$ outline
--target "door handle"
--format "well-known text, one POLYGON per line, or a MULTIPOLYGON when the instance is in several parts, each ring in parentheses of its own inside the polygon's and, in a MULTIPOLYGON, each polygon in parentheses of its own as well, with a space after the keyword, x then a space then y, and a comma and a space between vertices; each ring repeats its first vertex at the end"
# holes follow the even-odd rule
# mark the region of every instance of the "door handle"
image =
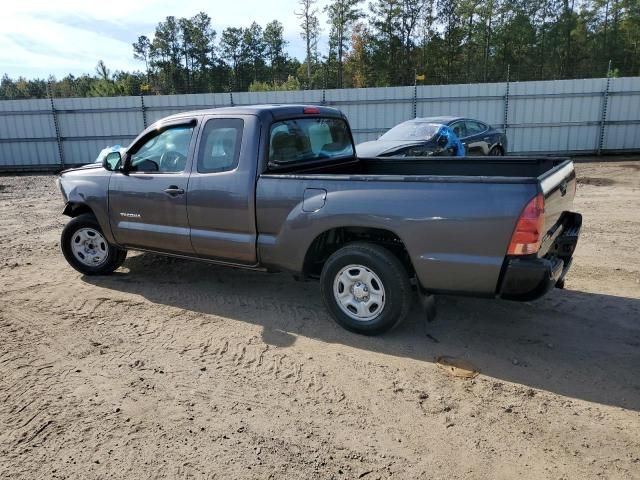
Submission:
POLYGON ((174 185, 171 186, 164 190, 164 192, 171 196, 183 195, 185 192, 183 188, 180 188, 174 185))

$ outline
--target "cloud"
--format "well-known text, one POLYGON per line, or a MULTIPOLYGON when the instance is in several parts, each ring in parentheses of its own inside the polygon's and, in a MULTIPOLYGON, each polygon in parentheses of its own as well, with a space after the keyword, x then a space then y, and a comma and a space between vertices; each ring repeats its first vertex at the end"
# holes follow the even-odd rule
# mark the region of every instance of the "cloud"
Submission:
POLYGON ((110 19, 99 19, 95 17, 77 14, 63 15, 58 13, 47 15, 37 13, 31 18, 57 23, 62 30, 68 27, 94 33, 107 38, 127 43, 133 43, 139 35, 154 31, 156 23, 126 19, 126 21, 110 19))
MULTIPOLYGON (((23 0, 3 3, 3 27, 0 31, 0 74, 6 73, 13 77, 22 76, 45 78, 52 74, 59 78, 69 73, 76 75, 87 73, 93 74, 98 60, 102 59, 111 70, 139 70, 143 68, 141 63, 133 59, 131 45, 139 35, 152 36, 157 23, 172 15, 178 17, 191 17, 203 10, 210 15, 214 29, 220 34, 223 29, 230 26, 247 27, 254 20, 263 26, 276 18, 283 23, 285 39, 289 42, 287 51, 293 56, 302 60, 305 55, 304 44, 300 37, 299 19, 293 13, 298 7, 296 0, 269 2, 262 0, 249 0, 225 3, 221 9, 221 1, 201 0, 110 0, 106 2, 92 2, 84 0, 66 0, 59 2, 40 0, 23 0)), ((323 36, 321 45, 327 41, 323 36)), ((321 16, 321 25, 326 21, 321 16)))
POLYGON ((38 72, 36 76, 43 78, 52 74, 59 77, 68 74, 93 73, 97 60, 102 59, 113 69, 134 69, 140 67, 133 61, 130 43, 115 39, 100 33, 76 26, 62 25, 54 20, 20 13, 10 22, 5 23, 0 34, 0 71, 12 76, 23 75, 34 76, 33 72, 38 72))

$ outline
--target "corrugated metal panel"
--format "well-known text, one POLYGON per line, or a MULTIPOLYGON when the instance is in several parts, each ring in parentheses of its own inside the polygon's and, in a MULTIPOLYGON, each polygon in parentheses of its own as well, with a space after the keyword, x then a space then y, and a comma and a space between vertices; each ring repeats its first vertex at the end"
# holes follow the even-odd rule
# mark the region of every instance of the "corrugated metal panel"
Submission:
POLYGON ((0 101, 0 169, 3 167, 54 165, 59 162, 58 150, 55 143, 47 142, 41 139, 55 138, 55 131, 50 100, 43 99, 39 100, 19 101, 0 101), (20 143, 20 139, 28 140, 20 143))
POLYGON ((23 167, 51 166, 60 164, 57 145, 54 141, 34 141, 32 142, 22 142, 0 143, 0 170, 4 167, 10 168, 23 167))
POLYGON ((637 149, 640 144, 640 78, 634 77, 632 78, 617 78, 611 80, 607 112, 607 121, 612 123, 607 125, 604 138, 604 149, 621 150, 637 149))
POLYGON ((107 111, 102 113, 98 112, 92 113, 59 113, 58 120, 61 137, 73 137, 118 136, 135 135, 144 128, 142 114, 138 111, 112 112, 107 111))
POLYGON ((230 94, 226 93, 216 93, 214 94, 168 95, 164 96, 148 96, 144 97, 144 102, 147 109, 146 115, 149 125, 167 116, 187 111, 222 107, 231 105, 230 94))
POLYGON ((36 100, 28 100, 0 101, 0 169, 5 168, 47 166, 60 164, 56 141, 45 141, 44 139, 55 139, 55 130, 51 108, 51 102, 47 99, 40 99, 36 100))
POLYGON ((559 128, 551 126, 547 127, 508 128, 509 153, 532 152, 556 152, 560 154, 564 152, 593 151, 597 150, 599 134, 599 126, 568 126, 559 128))
POLYGON ((333 90, 327 90, 325 96, 326 104, 339 109, 345 113, 349 120, 354 133, 355 143, 375 139, 387 130, 397 124, 413 117, 413 99, 414 91, 413 87, 391 87, 389 88, 349 89, 333 90))
POLYGON ((55 130, 53 120, 51 113, 46 114, 19 115, 5 116, 0 116, 0 139, 42 138, 55 137, 55 130))
POLYGON ((605 135, 605 149, 618 150, 637 150, 640 143, 640 122, 632 125, 612 125, 608 126, 605 135))
POLYGON ((469 117, 481 120, 492 125, 502 126, 504 113, 504 102, 503 98, 506 88, 506 84, 500 83, 490 84, 421 86, 418 90, 417 116, 424 117, 446 115, 469 117))
POLYGON ((8 100, 0 101, 0 112, 25 112, 41 110, 51 111, 51 107, 50 100, 46 99, 35 99, 33 100, 8 100))
MULTIPOLYGON (((161 118, 184 111, 234 105, 265 104, 323 104, 339 108, 348 116, 357 142, 375 139, 389 128, 414 116, 427 116, 452 115, 478 118, 501 129, 505 120, 505 105, 506 83, 379 88, 280 92, 250 92, 134 97, 54 99, 65 164, 91 162, 103 147, 115 144, 128 144, 144 127, 161 118)), ((607 79, 595 79, 528 82, 516 82, 509 85, 507 128, 511 153, 534 152, 595 152, 599 149, 602 115, 607 79)), ((0 102, 0 167, 55 165, 60 163, 52 105, 49 99, 0 102)), ((606 121, 603 138, 603 150, 640 150, 640 77, 610 79, 606 121)))
POLYGON ((609 98, 607 113, 607 121, 625 121, 638 120, 640 109, 640 90, 634 95, 629 94, 627 95, 611 95, 609 98))
POLYGON ((117 145, 128 146, 133 138, 122 137, 118 137, 101 140, 82 140, 66 141, 63 143, 65 162, 67 164, 77 164, 90 163, 94 161, 101 150, 110 146, 117 145))
POLYGON ((601 117, 603 94, 606 84, 605 79, 583 79, 577 80, 522 82, 510 84, 508 122, 510 126, 508 133, 511 152, 557 152, 596 151, 598 147, 599 135, 599 124, 601 117))
POLYGON ((319 104, 322 100, 322 90, 311 90, 309 91, 289 91, 267 92, 245 92, 233 93, 233 97, 234 105, 276 104, 319 104))
POLYGON ((81 98, 55 99, 54 103, 56 110, 59 130, 59 134, 62 140, 62 148, 65 165, 71 165, 92 162, 103 147, 119 144, 128 144, 131 139, 144 128, 140 97, 116 97, 112 98, 81 98))

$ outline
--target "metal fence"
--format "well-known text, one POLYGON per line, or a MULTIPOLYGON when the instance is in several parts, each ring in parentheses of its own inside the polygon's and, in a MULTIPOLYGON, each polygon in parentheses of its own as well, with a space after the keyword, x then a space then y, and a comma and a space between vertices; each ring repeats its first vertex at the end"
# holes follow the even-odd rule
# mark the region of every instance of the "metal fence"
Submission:
POLYGON ((126 145, 144 128, 162 117, 182 111, 225 106, 272 103, 287 104, 295 103, 328 105, 340 109, 348 116, 357 142, 374 139, 392 126, 416 116, 456 115, 480 119, 507 132, 510 154, 534 153, 577 154, 640 151, 640 77, 573 80, 354 89, 271 92, 253 92, 131 97, 93 98, 74 98, 4 101, 0 102, 0 170, 48 170, 92 162, 103 147, 118 144, 126 145))

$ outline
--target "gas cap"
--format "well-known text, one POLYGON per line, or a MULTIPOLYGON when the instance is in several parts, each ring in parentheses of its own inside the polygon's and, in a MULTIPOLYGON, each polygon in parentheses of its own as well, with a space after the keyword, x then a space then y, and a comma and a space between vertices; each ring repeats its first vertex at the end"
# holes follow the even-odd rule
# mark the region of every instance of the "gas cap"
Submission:
POLYGON ((304 190, 303 204, 302 208, 304 212, 315 212, 321 209, 325 205, 327 192, 325 189, 308 188, 304 190))

